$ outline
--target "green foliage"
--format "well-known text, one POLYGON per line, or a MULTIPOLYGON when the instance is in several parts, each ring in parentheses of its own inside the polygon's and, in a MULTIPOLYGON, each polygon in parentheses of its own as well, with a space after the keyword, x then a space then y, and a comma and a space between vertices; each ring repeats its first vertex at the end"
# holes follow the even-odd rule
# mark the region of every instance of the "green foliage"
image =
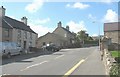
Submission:
POLYGON ((111 51, 112 58, 113 57, 120 57, 120 52, 118 51, 111 51))
POLYGON ((111 77, 120 77, 120 63, 115 63, 117 64, 114 64, 110 70, 110 74, 109 72, 110 76, 111 77))
POLYGON ((75 40, 78 42, 79 42, 92 41, 93 40, 92 37, 88 36, 90 35, 85 32, 87 31, 82 30, 80 31, 76 34, 76 36, 75 40))
POLYGON ((76 34, 78 35, 76 36, 78 41, 84 41, 88 38, 87 37, 85 32, 87 31, 80 31, 76 34))

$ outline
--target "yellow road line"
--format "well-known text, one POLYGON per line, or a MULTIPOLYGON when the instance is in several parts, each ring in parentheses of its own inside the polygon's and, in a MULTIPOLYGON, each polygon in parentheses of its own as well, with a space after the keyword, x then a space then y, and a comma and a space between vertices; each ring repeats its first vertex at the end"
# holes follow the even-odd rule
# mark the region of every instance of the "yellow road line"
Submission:
POLYGON ((85 60, 83 59, 81 60, 73 67, 66 73, 65 73, 63 77, 68 77, 68 75, 70 75, 73 71, 74 73, 75 69, 77 69, 79 65, 83 63, 85 60))

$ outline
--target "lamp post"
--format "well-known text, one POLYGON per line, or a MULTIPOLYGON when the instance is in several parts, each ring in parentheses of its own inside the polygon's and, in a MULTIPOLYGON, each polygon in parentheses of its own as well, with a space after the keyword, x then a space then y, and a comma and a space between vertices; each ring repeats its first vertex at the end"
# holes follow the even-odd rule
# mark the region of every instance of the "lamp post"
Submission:
MULTIPOLYGON (((98 26, 98 35, 99 43, 98 41, 99 47, 99 51, 100 49, 100 39, 101 41, 100 32, 100 26, 98 26)), ((96 21, 93 21, 93 23, 96 23, 96 21)))

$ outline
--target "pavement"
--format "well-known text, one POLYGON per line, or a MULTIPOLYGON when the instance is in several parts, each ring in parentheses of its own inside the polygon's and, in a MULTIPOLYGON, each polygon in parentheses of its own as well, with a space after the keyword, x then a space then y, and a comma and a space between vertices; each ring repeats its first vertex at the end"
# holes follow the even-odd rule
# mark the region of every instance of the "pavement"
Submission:
POLYGON ((98 49, 98 47, 89 47, 85 48, 81 48, 67 49, 63 49, 57 52, 48 52, 48 51, 43 53, 39 52, 32 53, 23 55, 15 56, 14 56, 10 59, 3 59, 2 62, 2 74, 5 75, 106 75, 106 72, 105 67, 103 63, 100 59, 100 53, 98 49))

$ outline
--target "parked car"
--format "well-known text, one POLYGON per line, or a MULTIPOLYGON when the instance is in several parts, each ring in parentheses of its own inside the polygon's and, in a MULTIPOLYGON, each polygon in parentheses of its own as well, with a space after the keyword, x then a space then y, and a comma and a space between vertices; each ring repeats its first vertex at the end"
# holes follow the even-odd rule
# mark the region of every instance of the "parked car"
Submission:
POLYGON ((54 44, 50 44, 46 46, 46 49, 49 51, 59 51, 60 49, 60 47, 54 44))
POLYGON ((0 42, 0 54, 2 57, 5 56, 9 58, 13 55, 23 54, 22 53, 22 49, 17 43, 11 42, 0 42))

